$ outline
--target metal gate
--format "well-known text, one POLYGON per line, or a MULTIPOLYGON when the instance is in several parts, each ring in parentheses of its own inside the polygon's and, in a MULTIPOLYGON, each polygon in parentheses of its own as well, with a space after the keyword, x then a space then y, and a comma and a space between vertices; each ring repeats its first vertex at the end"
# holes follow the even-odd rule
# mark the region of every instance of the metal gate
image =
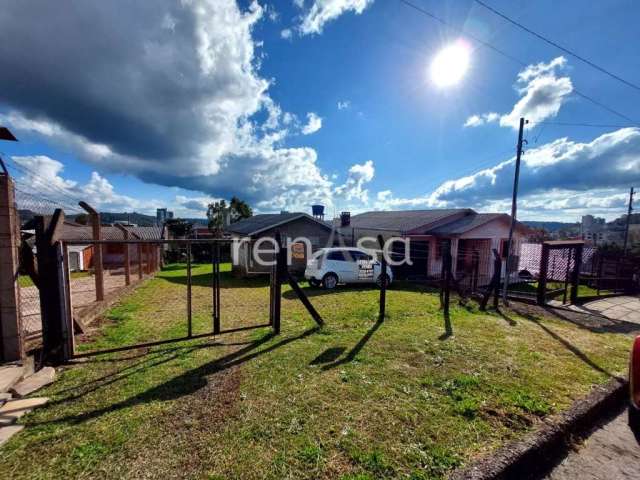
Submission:
POLYGON ((552 300, 562 299, 562 303, 575 303, 578 297, 579 278, 583 255, 584 241, 547 241, 542 243, 542 249, 537 290, 537 303, 543 305, 552 300))
MULTIPOLYGON (((60 241, 63 261, 64 293, 66 307, 65 320, 71 354, 75 358, 153 346, 245 330, 272 326, 273 320, 270 315, 269 323, 242 326, 224 329, 221 315, 220 280, 221 249, 230 247, 230 239, 191 239, 150 241, 149 240, 60 241), (160 340, 129 344, 112 348, 97 349, 89 351, 78 351, 75 344, 76 331, 82 322, 79 309, 74 304, 74 297, 78 295, 77 289, 72 288, 71 271, 73 266, 69 250, 72 247, 87 246, 94 249, 101 248, 104 266, 94 265, 94 277, 97 283, 99 277, 104 281, 112 276, 121 275, 122 288, 134 287, 136 283, 148 278, 162 267, 165 257, 172 256, 186 265, 186 282, 184 308, 184 316, 186 335, 178 335, 160 340), (209 285, 211 289, 211 317, 208 330, 195 333, 193 325, 193 274, 194 258, 200 258, 198 265, 202 265, 203 256, 207 256, 211 266, 211 279, 209 285), (119 254, 122 259, 122 265, 114 263, 119 254), (95 274, 98 268, 104 271, 99 275, 95 274), (108 264, 115 273, 109 273, 108 264)), ((102 302, 103 309, 107 307, 107 303, 114 300, 110 295, 111 286, 101 286, 104 292, 102 302)), ((265 305, 265 311, 271 313, 273 309, 270 305, 265 305)))

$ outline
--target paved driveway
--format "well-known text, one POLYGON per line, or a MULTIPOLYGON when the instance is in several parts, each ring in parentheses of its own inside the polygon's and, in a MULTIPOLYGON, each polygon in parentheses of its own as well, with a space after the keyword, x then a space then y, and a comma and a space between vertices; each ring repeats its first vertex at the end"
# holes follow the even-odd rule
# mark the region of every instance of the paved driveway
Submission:
POLYGON ((574 451, 570 452, 567 456, 545 479, 551 480, 603 480, 626 479, 640 480, 640 447, 627 423, 627 410, 595 431, 574 451))
POLYGON ((582 304, 581 307, 586 310, 603 315, 611 319, 625 321, 640 324, 640 297, 636 296, 619 296, 615 297, 611 297, 595 300, 582 304))

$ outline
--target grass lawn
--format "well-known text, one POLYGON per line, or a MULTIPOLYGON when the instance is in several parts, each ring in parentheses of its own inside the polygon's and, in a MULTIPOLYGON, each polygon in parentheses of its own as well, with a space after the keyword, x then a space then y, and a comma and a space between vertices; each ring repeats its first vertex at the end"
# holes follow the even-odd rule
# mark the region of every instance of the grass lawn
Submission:
MULTIPOLYGON (((33 282, 28 275, 19 275, 18 280, 19 286, 23 288, 28 287, 34 286, 33 282)), ((90 272, 86 271, 74 271, 76 272, 71 272, 70 277, 72 279, 86 277, 91 276, 90 272)))
MULTIPOLYGON (((53 402, 20 420, 28 427, 2 448, 1 478, 114 478, 233 478, 308 479, 441 478, 453 469, 535 428, 543 416, 563 410, 593 387, 625 371, 631 336, 617 333, 598 333, 565 321, 509 312, 508 316, 478 312, 475 306, 453 306, 450 318, 453 334, 447 336, 437 294, 408 289, 388 291, 388 318, 381 324, 376 322, 378 290, 343 287, 330 293, 317 289, 306 289, 327 325, 319 330, 288 288, 284 288, 282 334, 276 337, 262 329, 96 357, 65 369, 54 384, 37 395, 48 395, 53 402)), ((184 266, 175 264, 145 283, 110 311, 99 335, 81 345, 83 349, 112 346, 185 334, 184 266)), ((236 280, 225 273, 222 283, 222 328, 267 322, 268 316, 268 286, 264 279, 236 280)), ((206 331, 211 321, 210 265, 194 267, 194 333, 206 331)))
MULTIPOLYGON (((537 294, 538 282, 519 282, 521 283, 509 284, 509 291, 520 292, 534 296, 537 294)), ((578 284, 578 297, 593 297, 598 296, 598 291, 594 288, 584 284, 578 284)), ((564 289, 564 282, 549 281, 547 284, 547 291, 559 290, 564 289)), ((568 285, 567 297, 569 298, 571 291, 571 284, 568 285)), ((557 298, 562 298, 562 292, 558 292, 557 298)), ((601 295, 611 292, 602 290, 601 295)))

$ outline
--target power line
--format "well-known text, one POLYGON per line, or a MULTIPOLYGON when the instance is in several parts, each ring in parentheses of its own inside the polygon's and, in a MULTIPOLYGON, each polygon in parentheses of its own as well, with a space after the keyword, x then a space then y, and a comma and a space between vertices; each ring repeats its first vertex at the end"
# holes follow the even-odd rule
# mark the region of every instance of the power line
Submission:
POLYGON ((8 166, 15 171, 19 171, 23 174, 29 175, 36 186, 49 191, 51 193, 64 197, 74 203, 68 205, 74 205, 72 209, 78 209, 75 205, 81 199, 78 197, 74 197, 71 193, 64 190, 60 187, 54 184, 50 183, 50 180, 40 176, 39 174, 27 167, 19 164, 12 160, 11 161, 12 165, 8 166))
POLYGON ((548 121, 541 121, 539 122, 532 122, 532 124, 539 125, 544 125, 567 126, 589 127, 600 128, 636 128, 636 126, 632 125, 605 124, 587 123, 560 122, 548 121))
POLYGON ((404 4, 429 17, 450 29, 457 31, 488 48, 517 63, 526 68, 527 64, 509 54, 495 46, 473 35, 466 32, 462 29, 453 25, 419 6, 412 3, 407 0, 399 0, 404 4))
POLYGON ((543 41, 555 47, 579 60, 597 70, 626 85, 639 91, 640 91, 640 86, 622 78, 621 77, 602 67, 554 41, 553 41, 534 31, 513 19, 495 9, 481 0, 474 0, 475 2, 514 25, 543 41))
MULTIPOLYGON (((449 29, 457 32, 492 50, 519 65, 522 67, 528 66, 528 64, 476 36, 466 32, 464 29, 457 27, 417 5, 407 0, 398 0, 403 4, 429 17, 443 25, 449 29)), ((634 126, 638 126, 637 122, 624 114, 610 107, 588 95, 581 92, 574 88, 573 93, 609 112, 634 124, 634 126)))

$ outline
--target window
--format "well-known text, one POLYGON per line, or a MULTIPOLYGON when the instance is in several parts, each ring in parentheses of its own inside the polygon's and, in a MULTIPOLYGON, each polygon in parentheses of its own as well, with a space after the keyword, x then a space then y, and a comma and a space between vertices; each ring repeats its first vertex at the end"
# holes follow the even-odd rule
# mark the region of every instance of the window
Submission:
POLYGON ((339 261, 347 261, 346 259, 343 251, 332 251, 328 253, 327 258, 328 260, 339 261))
POLYGON ((371 256, 363 252, 357 251, 349 251, 347 255, 351 256, 351 260, 349 261, 353 261, 355 262, 363 260, 369 261, 373 260, 371 256))
POLYGON ((500 250, 500 254, 503 259, 507 257, 507 253, 508 239, 501 239, 500 250))

